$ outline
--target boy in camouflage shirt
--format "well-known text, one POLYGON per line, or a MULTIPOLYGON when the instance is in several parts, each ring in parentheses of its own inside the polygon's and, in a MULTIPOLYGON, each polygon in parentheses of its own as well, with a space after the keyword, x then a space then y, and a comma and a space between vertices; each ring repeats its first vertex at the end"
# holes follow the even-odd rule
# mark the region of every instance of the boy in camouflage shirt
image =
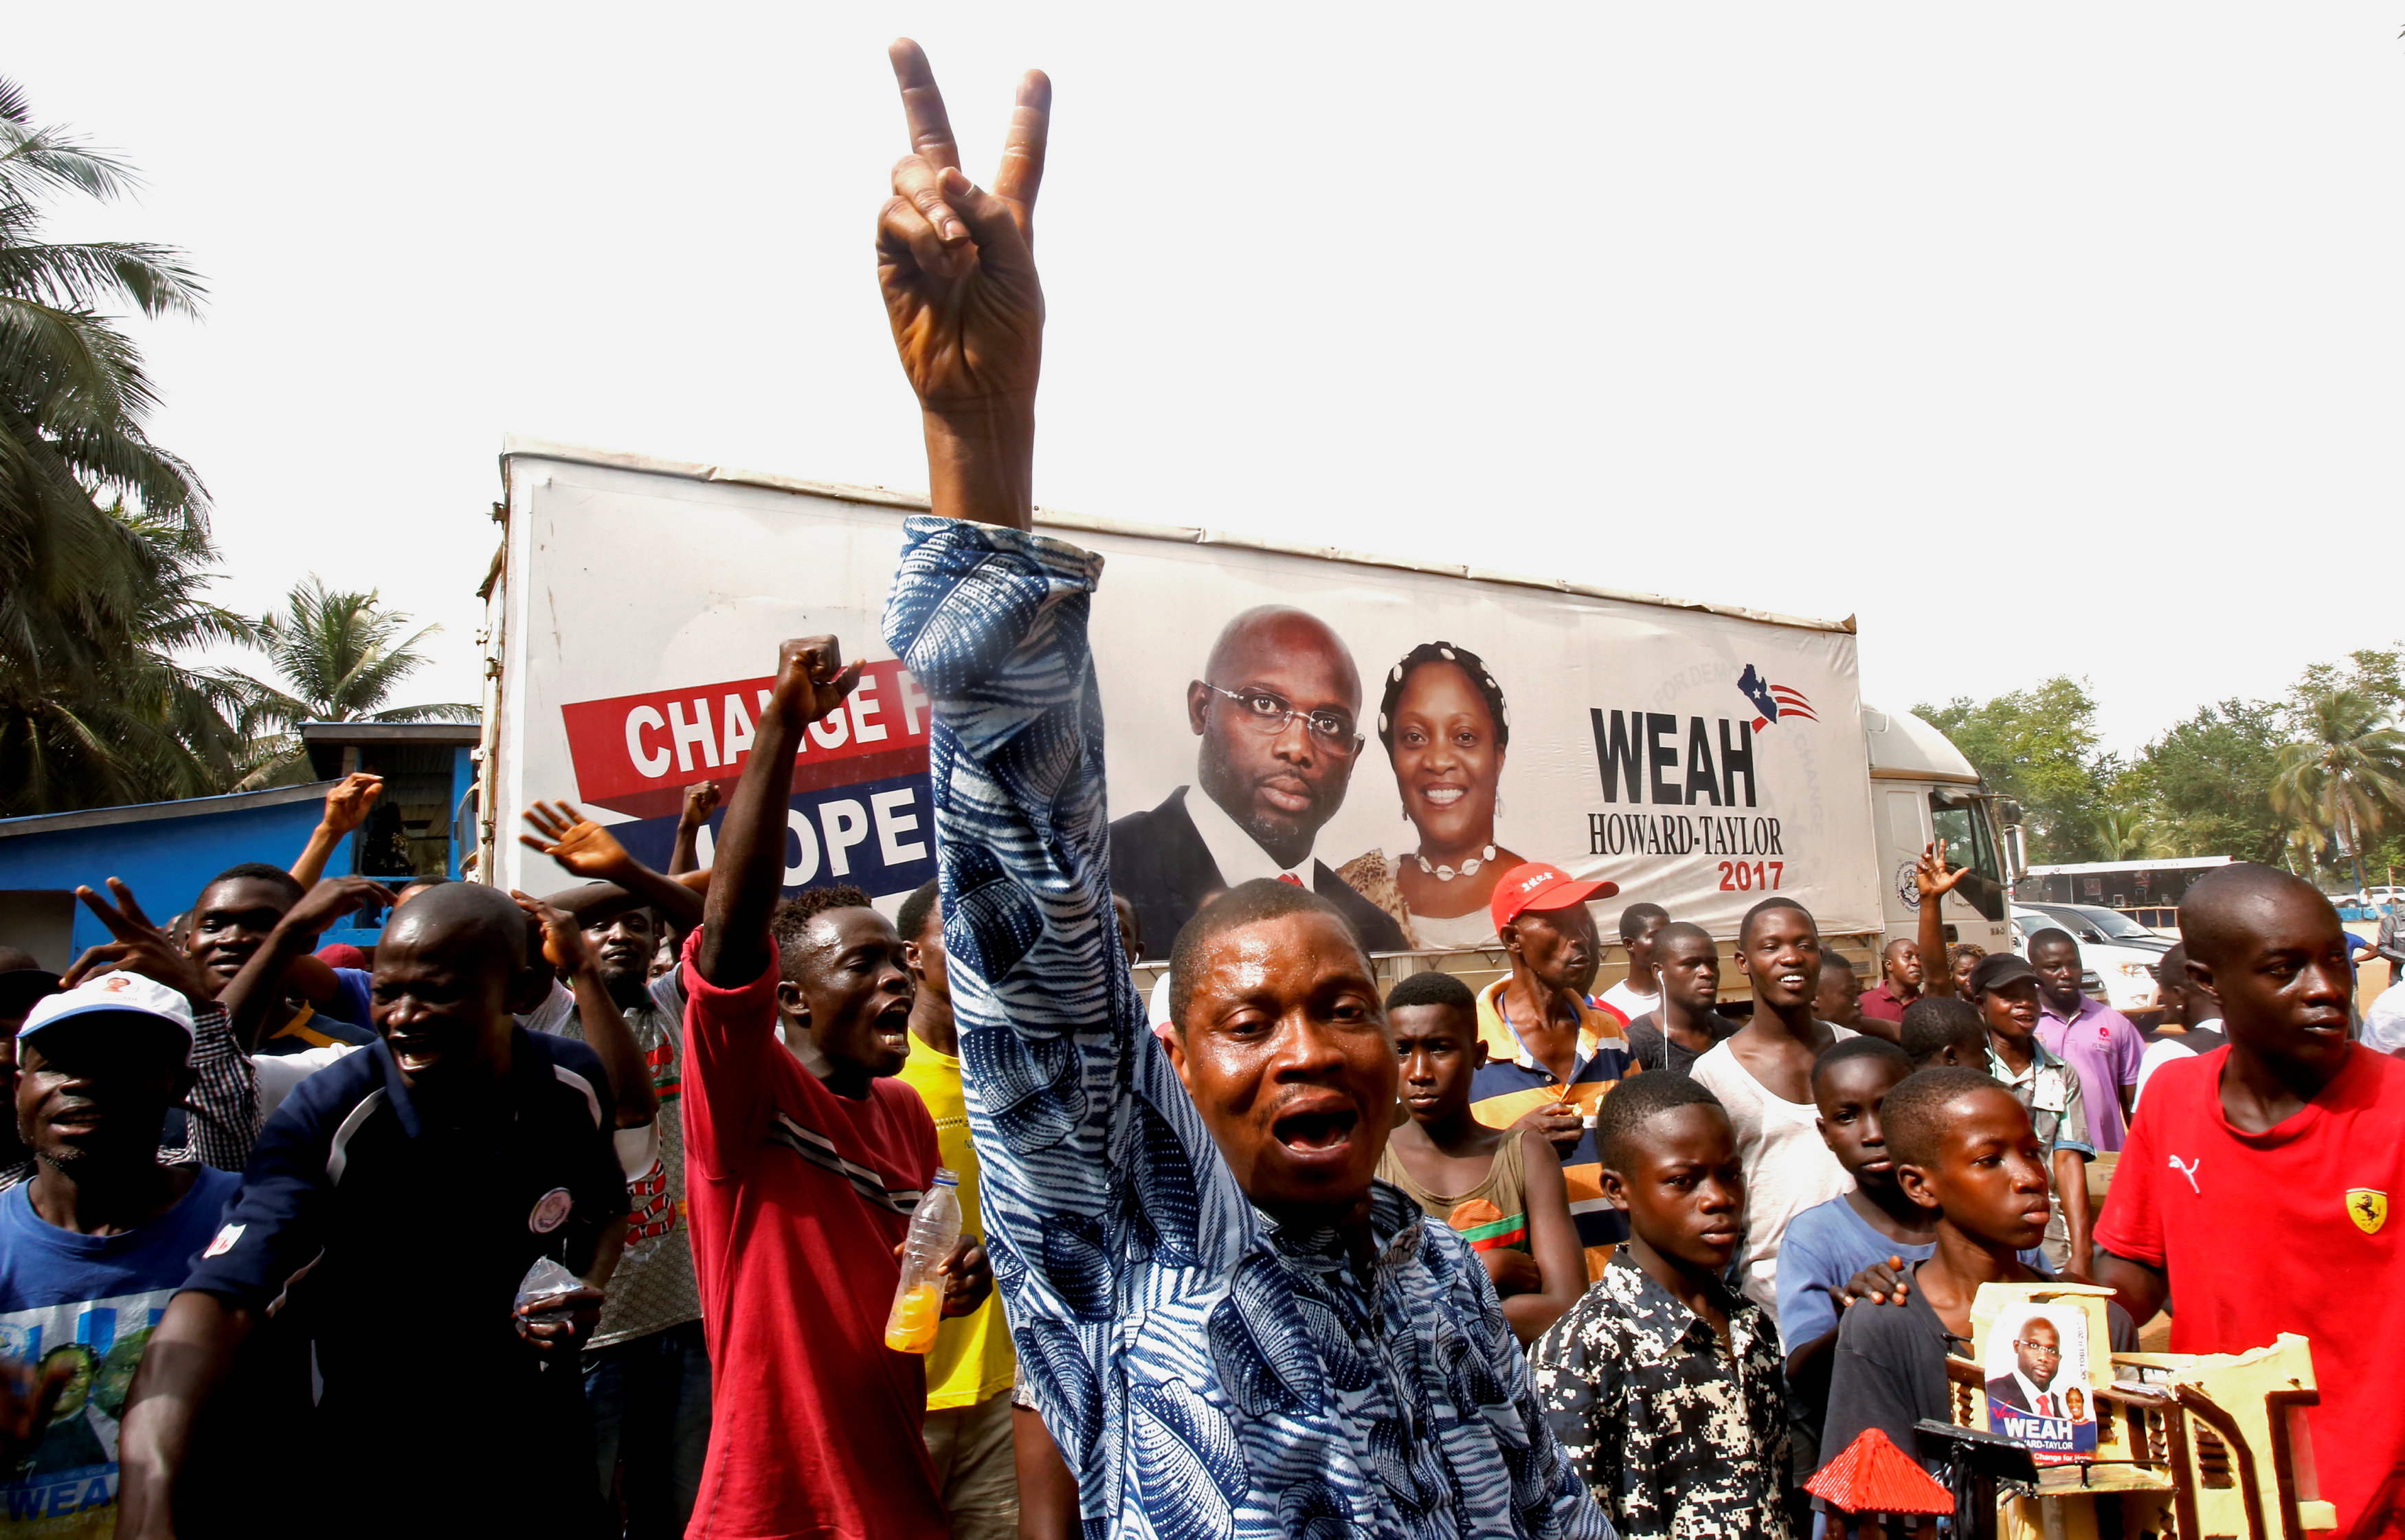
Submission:
POLYGON ((1536 1388, 1550 1427, 1624 1540, 1794 1540, 1785 1387, 1778 1331, 1760 1306, 1723 1286, 1744 1229, 1744 1177, 1728 1116, 1713 1094, 1685 1075, 1656 1071, 1625 1080, 1603 1104, 1596 1129, 1604 1194, 1627 1215, 1630 1236, 1580 1302, 1530 1349, 1536 1388))

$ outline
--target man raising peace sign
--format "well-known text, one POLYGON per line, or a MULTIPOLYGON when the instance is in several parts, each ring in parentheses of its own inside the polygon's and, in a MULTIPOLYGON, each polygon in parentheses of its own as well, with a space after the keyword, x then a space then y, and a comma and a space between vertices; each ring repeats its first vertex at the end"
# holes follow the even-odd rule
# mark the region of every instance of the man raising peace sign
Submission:
POLYGON ((946 947, 993 1265, 1033 1397, 1077 1478, 1083 1520, 1117 1536, 1611 1535, 1548 1428, 1484 1267, 1446 1225, 1425 1225, 1416 1204, 1372 1180, 1395 1104, 1397 1063, 1371 963, 1345 915, 1311 890, 1268 881, 1241 884, 1198 913, 1175 947, 1169 1037, 1155 1038, 1122 958, 1108 882, 1103 732, 1086 626, 1100 559, 1032 533, 1032 459, 1043 303, 1029 241, 1051 97, 1044 76, 1024 77, 993 189, 967 180, 927 62, 907 40, 893 48, 912 141, 879 219, 879 276, 901 360, 922 406, 935 516, 913 519, 884 622, 889 643, 929 690, 946 947))

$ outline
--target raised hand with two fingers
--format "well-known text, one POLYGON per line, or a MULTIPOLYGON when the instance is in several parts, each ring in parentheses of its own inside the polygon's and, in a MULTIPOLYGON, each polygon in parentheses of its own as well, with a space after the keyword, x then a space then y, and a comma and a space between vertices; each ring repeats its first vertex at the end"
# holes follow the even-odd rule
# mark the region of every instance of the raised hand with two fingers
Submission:
POLYGON ((940 91, 922 49, 906 37, 888 50, 901 92, 912 149, 892 170, 893 195, 879 212, 878 243, 879 280, 901 362, 924 409, 935 414, 980 413, 999 407, 1032 408, 1039 369, 1044 303, 1032 254, 1033 215, 1044 167, 1051 96, 1050 82, 1041 71, 1029 70, 1021 80, 992 188, 977 187, 963 173, 940 91))
POLYGON ((77 886, 75 894, 108 928, 114 940, 88 948, 62 978, 62 988, 71 989, 99 974, 120 970, 141 974, 185 996, 197 1011, 215 1002, 217 985, 191 956, 147 916, 128 885, 114 876, 105 880, 115 904, 86 886, 77 886))

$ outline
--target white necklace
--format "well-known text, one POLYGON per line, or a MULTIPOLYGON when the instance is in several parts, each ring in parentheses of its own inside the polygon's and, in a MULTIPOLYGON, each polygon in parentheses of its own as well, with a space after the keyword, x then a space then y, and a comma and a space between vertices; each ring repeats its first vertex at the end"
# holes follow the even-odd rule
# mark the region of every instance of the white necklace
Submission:
POLYGON ((1434 875, 1442 882, 1450 882, 1457 876, 1466 877, 1474 876, 1485 863, 1493 861, 1498 855, 1496 846, 1491 843, 1485 845, 1480 856, 1466 859, 1457 873, 1452 866, 1431 864, 1425 855, 1414 852, 1413 858, 1424 872, 1434 875))

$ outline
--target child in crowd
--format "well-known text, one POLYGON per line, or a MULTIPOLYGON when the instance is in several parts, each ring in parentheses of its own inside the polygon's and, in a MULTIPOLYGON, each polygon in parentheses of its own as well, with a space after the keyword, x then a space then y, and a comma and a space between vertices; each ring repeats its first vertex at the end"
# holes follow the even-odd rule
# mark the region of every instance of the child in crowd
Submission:
POLYGON ((2173 1060, 2211 1052, 2225 1045, 2227 1038, 2221 1029, 2221 1005, 2211 993, 2187 977, 2187 949, 2185 942, 2173 945, 2159 959, 2158 998, 2164 1015, 2155 1029, 2145 1034, 2145 1046, 2139 1068, 2131 1116, 2156 1069, 2173 1060))
POLYGON ((2029 1113, 2040 1137, 2046 1142, 2053 1166, 2052 1217, 2044 1247, 2054 1268, 2088 1276, 2091 1266, 2090 1212, 2085 1166, 2094 1157, 2082 1083, 2075 1072, 2040 1042, 2035 1035, 2041 1013, 2040 982, 2031 963, 2010 953, 1985 957, 1974 968, 1971 993, 1988 1031, 1988 1071, 2010 1089, 2029 1113))
MULTIPOLYGON (((1842 1313, 1856 1296, 1849 1286, 1865 1270, 1882 1266, 1897 1271, 1934 1254, 1937 1216, 1906 1196, 1899 1185, 1881 1115, 1886 1097, 1915 1067, 1904 1048, 1866 1036, 1839 1042, 1817 1061, 1812 1081, 1821 1137, 1854 1181, 1854 1190, 1798 1215, 1783 1239, 1779 1278, 1779 1319, 1787 1353, 1792 1420, 1798 1443, 1811 1446, 1798 1456, 1805 1469, 1816 1468, 1820 1422, 1842 1313)), ((1906 1020, 1926 1007, 1951 1006, 1976 1022, 1976 1015, 1958 1001, 1922 998, 1907 1008, 1906 1020)), ((2044 1271, 2040 1250, 2024 1250, 2020 1262, 2044 1271)))
POLYGON ((1470 1081, 1488 1054, 1479 1034, 1475 996, 1456 976, 1433 969, 1405 977, 1386 999, 1390 1031, 1399 1059, 1400 1091, 1412 1121, 1393 1131, 1375 1173, 1402 1190, 1428 1215, 1451 1224, 1481 1256, 1515 1333, 1524 1343, 1535 1340, 1579 1299, 1588 1283, 1584 1256, 1568 1207, 1559 1158, 1547 1139, 1534 1129, 1496 1130, 1476 1121, 1470 1110, 1470 1081))
POLYGON ((1647 901, 1628 905, 1620 918, 1619 935, 1628 961, 1625 978, 1597 997, 1596 1003, 1631 1021, 1657 1008, 1655 942, 1671 917, 1663 907, 1647 901))
POLYGON ((1631 1020, 1625 1033, 1631 1055, 1639 1069, 1687 1073, 1701 1055, 1737 1028, 1716 1010, 1722 969, 1716 942, 1705 928, 1688 922, 1670 922, 1656 930, 1651 945, 1651 960, 1659 981, 1654 1009, 1631 1020))
POLYGON ((1845 1193, 1851 1183, 1819 1137, 1810 1083, 1812 1067, 1834 1043, 1858 1035, 1813 1015, 1823 950, 1813 916, 1794 900, 1777 896, 1755 903, 1739 923, 1737 959, 1753 990, 1752 1017, 1739 1031, 1701 1056, 1695 1065, 1694 1077, 1721 1100, 1736 1131, 1749 1194, 1741 1291, 1776 1316, 1779 1255, 1785 1228, 1795 1215, 1845 1193))
POLYGON ((1852 961, 1842 953, 1833 948, 1823 953, 1820 985, 1814 1000, 1814 1013, 1822 1021, 1858 1032, 1895 1041, 1896 1023, 1864 1016, 1860 1008, 1860 984, 1852 961))
POLYGON ((1970 977, 1977 962, 1988 955, 1986 949, 1975 943, 1963 942, 1949 946, 1948 953, 1950 970, 1957 995, 1967 995, 1970 977))
MULTIPOLYGON (((1821 1448, 1823 1461, 1844 1451, 1866 1428, 1878 1427, 1908 1454, 1920 1449, 1914 1427, 1922 1419, 1950 1421, 1947 1355, 1968 1354, 1974 1297, 1983 1282, 2039 1282, 2044 1276, 2023 1259, 2046 1232, 2048 1145, 2011 1091, 1977 1070, 1938 1067, 1909 1075, 1886 1095, 1879 1119, 1900 1194, 1926 1214, 1934 1240, 1929 1253, 1887 1297, 1866 1300, 1842 1312, 1821 1448)), ((2117 1305, 2108 1308, 2112 1351, 2137 1351, 2136 1327, 2117 1305)))
POLYGON ((2114 1287, 2132 1312, 2149 1314, 2175 1296, 2169 1349, 2173 1352, 2241 1352, 2293 1332, 2310 1339, 2319 1378, 2319 1404, 2300 1409, 2311 1431, 2319 1493, 2336 1505, 2339 1534, 2354 1540, 2405 1534, 2405 1401, 2396 1393, 2405 1359, 2389 1310, 2405 1289, 2405 1231, 2392 1207, 2405 1199, 2405 1064, 2348 1038, 2352 982, 2345 933, 2330 903, 2309 883, 2274 868, 2233 863, 2192 884, 2179 905, 2187 985, 2219 1007, 2226 1045, 2162 1066, 2150 1081, 2099 1232, 2098 1281, 2114 1287))
POLYGON ((1624 1540, 1698 1536, 1793 1536, 1787 1417, 1777 1330, 1760 1306, 1723 1286, 1746 1223, 1746 1180, 1728 1114, 1709 1090, 1684 1075, 1650 1071, 1624 1081, 1603 1105, 1596 1127, 1607 1198, 1627 1216, 1630 1236, 1592 1288, 1531 1350, 1537 1388, 1550 1425, 1624 1540))
POLYGON ((1985 1068, 1988 1054, 1986 1024, 1978 1010, 1962 998, 1924 997, 1908 1006, 1903 1018, 1901 1045, 1916 1070, 1933 1067, 1985 1068))

